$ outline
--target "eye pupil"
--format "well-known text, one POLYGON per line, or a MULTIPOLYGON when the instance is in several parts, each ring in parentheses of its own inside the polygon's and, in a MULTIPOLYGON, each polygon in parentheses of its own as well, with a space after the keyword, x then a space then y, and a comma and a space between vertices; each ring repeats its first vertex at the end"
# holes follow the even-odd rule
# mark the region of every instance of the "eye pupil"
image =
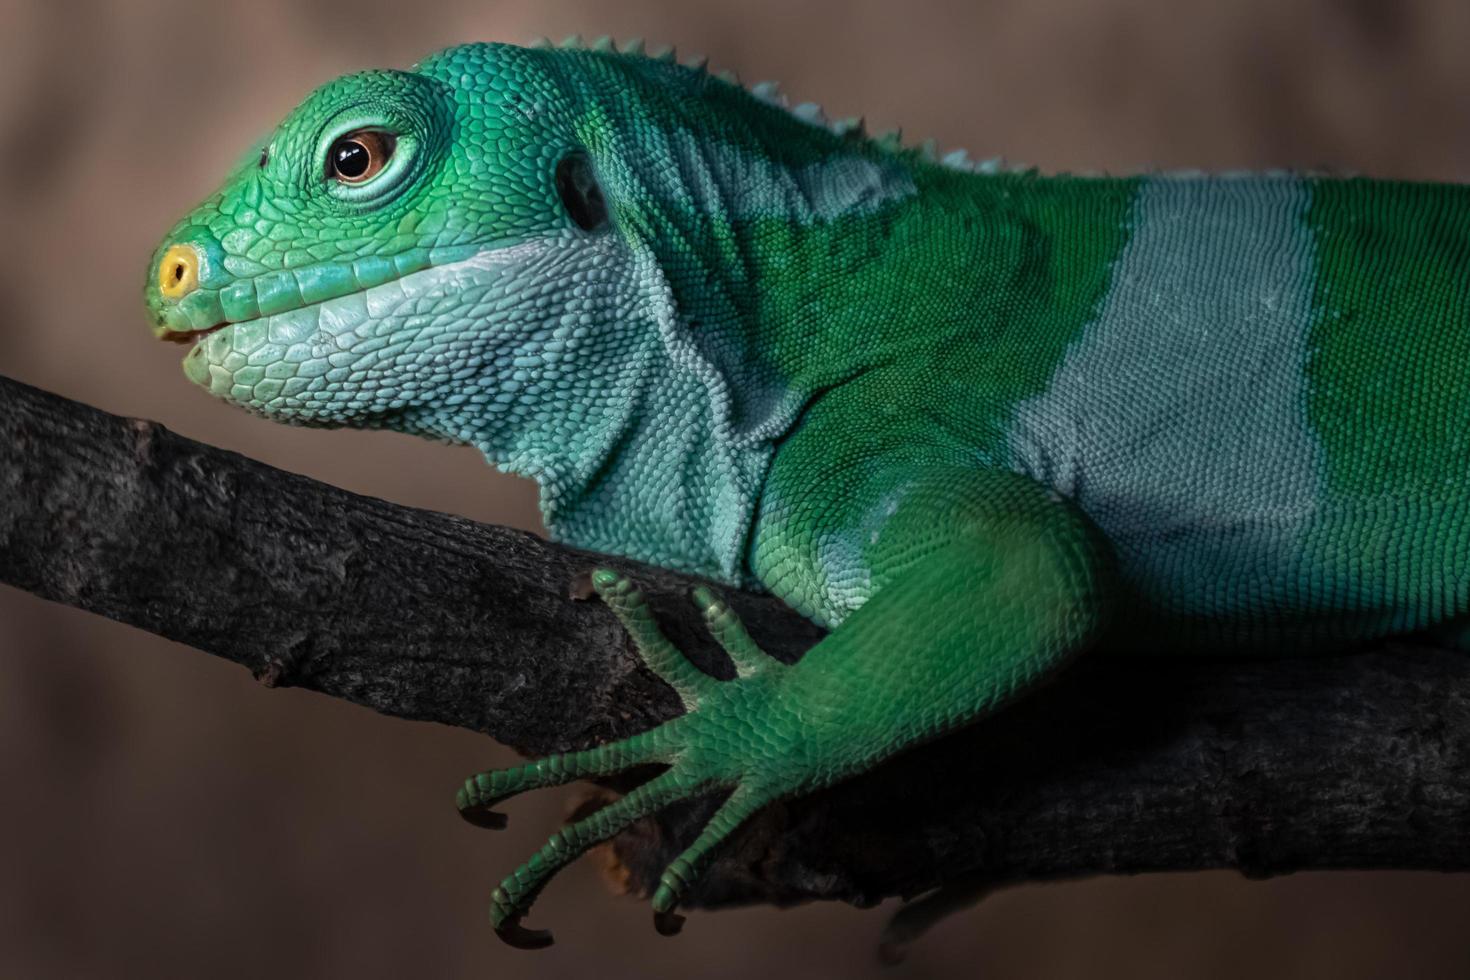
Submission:
POLYGON ((360 179, 368 170, 371 155, 367 148, 356 140, 344 140, 335 145, 333 157, 335 171, 341 177, 348 179, 360 179))
POLYGON ((391 135, 380 131, 360 131, 339 138, 332 144, 328 153, 328 175, 339 182, 348 183, 363 183, 378 174, 386 164, 394 149, 395 141, 391 135))

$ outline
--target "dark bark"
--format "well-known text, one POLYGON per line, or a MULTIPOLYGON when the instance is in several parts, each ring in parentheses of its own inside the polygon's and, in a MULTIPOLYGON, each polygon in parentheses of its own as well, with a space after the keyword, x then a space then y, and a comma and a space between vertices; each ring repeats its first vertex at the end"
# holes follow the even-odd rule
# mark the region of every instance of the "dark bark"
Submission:
MULTIPOLYGON (((1261 876, 1313 868, 1470 869, 1470 656, 1400 643, 1353 655, 1290 660, 1092 657, 1002 714, 822 793, 769 808, 727 846, 695 899, 711 904, 834 898, 863 903, 948 883, 1005 882, 1107 873, 1224 868, 1261 876)), ((649 593, 670 634, 716 675, 730 672, 697 627, 684 576, 548 544, 528 534, 357 496, 170 433, 157 424, 120 418, 0 378, 0 580, 53 600, 95 612, 240 663, 268 683, 306 687, 390 714, 472 728, 533 755, 579 747, 642 730, 678 712, 674 695, 638 665, 620 628, 600 604, 571 599, 573 578, 598 563, 627 568, 649 593)), ((626 833, 616 844, 634 890, 645 891, 713 803, 679 807, 626 833)), ((736 593, 729 597, 767 648, 790 660, 820 633, 770 598, 736 593)))

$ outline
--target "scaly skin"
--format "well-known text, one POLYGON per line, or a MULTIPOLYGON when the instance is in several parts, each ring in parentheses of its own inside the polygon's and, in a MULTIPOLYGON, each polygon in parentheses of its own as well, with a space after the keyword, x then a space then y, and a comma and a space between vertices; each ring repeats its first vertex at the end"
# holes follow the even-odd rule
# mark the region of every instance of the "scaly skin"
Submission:
POLYGON ((911 745, 992 712, 1104 638, 1160 648, 1303 652, 1409 629, 1454 626, 1470 607, 1470 367, 1464 330, 1470 301, 1470 201, 1461 187, 1265 176, 1045 177, 911 151, 691 67, 636 52, 473 45, 439 53, 410 71, 350 75, 318 90, 158 247, 146 297, 159 336, 192 343, 184 371, 212 393, 265 416, 297 424, 388 427, 477 445, 493 463, 538 480, 545 522, 555 538, 773 592, 832 632, 794 667, 766 659, 712 592, 694 596, 739 673, 719 683, 696 671, 662 636, 630 582, 598 570, 591 584, 687 706, 684 716, 626 741, 472 777, 458 797, 468 819, 498 826, 493 804, 517 792, 658 761, 668 770, 615 804, 562 831, 495 891, 491 917, 503 937, 522 946, 550 941, 518 922, 554 870, 647 813, 696 793, 728 796, 701 836, 667 871, 653 901, 661 930, 678 928, 672 910, 720 841, 765 803, 842 780, 911 745))

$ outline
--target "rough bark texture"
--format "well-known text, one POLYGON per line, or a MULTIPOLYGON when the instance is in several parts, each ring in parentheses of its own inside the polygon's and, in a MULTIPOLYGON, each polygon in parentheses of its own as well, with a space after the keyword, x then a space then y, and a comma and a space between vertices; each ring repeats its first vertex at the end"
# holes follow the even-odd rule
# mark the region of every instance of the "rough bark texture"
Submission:
MULTIPOLYGON (((1470 656, 1396 643, 1355 655, 1289 660, 1093 657, 1004 713, 825 792, 769 808, 727 846, 691 904, 826 898, 865 903, 935 887, 1141 871, 1235 868, 1253 876, 1323 868, 1468 869, 1470 854, 1470 656)), ((628 569, 647 590, 670 635, 714 674, 731 674, 696 626, 685 577, 546 543, 529 534, 359 496, 170 434, 158 424, 115 417, 0 377, 0 581, 153 632, 239 663, 268 683, 305 687, 389 714, 467 726, 533 755, 579 747, 642 730, 678 712, 676 698, 640 666, 612 617, 596 603, 571 599, 574 577, 599 563, 628 569)), ((647 820, 615 842, 631 889, 645 892, 713 805, 712 801, 647 820)), ((799 656, 821 633, 770 598, 730 595, 758 639, 786 660, 799 656)))

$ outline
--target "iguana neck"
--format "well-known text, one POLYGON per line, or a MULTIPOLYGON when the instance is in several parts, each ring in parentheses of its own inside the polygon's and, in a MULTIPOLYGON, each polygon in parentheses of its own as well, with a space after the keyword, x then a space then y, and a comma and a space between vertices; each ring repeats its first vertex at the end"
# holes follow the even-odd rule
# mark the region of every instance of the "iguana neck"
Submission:
POLYGON ((753 585, 745 566, 745 551, 764 475, 774 451, 774 440, 742 430, 736 418, 734 390, 727 376, 694 335, 652 250, 635 248, 633 262, 643 301, 641 310, 650 343, 638 356, 647 359, 638 372, 637 392, 622 412, 606 420, 601 438, 588 441, 585 453, 562 473, 541 477, 541 510, 552 537, 585 548, 616 553, 736 584, 753 585))

